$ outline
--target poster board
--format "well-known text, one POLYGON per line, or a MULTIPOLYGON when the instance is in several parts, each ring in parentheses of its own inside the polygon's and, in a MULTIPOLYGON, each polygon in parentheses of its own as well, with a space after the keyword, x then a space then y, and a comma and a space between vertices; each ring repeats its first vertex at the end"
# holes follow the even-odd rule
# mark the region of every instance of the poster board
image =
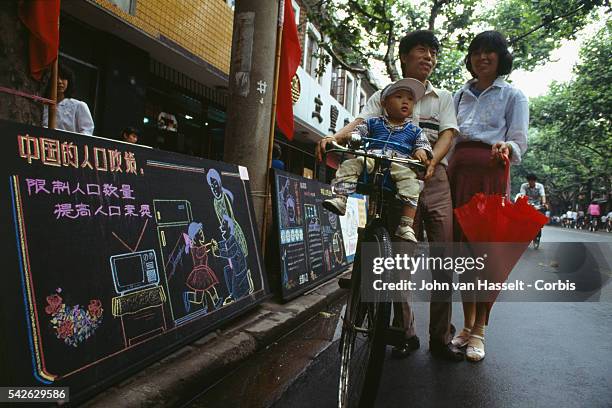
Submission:
POLYGON ((310 289, 335 276, 348 266, 340 220, 338 216, 324 209, 321 204, 324 199, 333 196, 329 185, 280 170, 274 170, 274 187, 275 197, 274 201, 275 229, 278 235, 276 242, 279 248, 280 293, 283 299, 288 300, 310 289))
POLYGON ((31 386, 69 386, 72 398, 98 390, 143 365, 154 361, 185 343, 201 336, 260 302, 269 292, 263 267, 249 186, 248 173, 245 168, 106 139, 0 121, 6 199, 2 201, 2 218, 11 238, 4 251, 6 264, 1 273, 5 295, 0 301, 0 326, 3 333, 12 333, 0 343, 1 362, 14 369, 2 373, 2 385, 31 386))
POLYGON ((354 256, 356 251, 358 236, 358 227, 365 228, 367 221, 367 197, 360 194, 353 194, 348 197, 347 204, 346 214, 340 217, 340 221, 343 234, 346 257, 349 263, 353 262, 354 256))

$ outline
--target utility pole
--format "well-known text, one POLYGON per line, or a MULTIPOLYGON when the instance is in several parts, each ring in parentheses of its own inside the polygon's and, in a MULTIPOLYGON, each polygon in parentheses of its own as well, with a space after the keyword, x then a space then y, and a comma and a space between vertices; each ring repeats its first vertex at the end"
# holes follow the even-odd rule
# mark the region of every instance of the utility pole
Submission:
POLYGON ((229 88, 228 118, 224 144, 224 161, 244 166, 248 169, 255 213, 260 237, 262 232, 266 192, 271 120, 274 91, 274 73, 279 1, 275 0, 237 0, 235 6, 229 88))

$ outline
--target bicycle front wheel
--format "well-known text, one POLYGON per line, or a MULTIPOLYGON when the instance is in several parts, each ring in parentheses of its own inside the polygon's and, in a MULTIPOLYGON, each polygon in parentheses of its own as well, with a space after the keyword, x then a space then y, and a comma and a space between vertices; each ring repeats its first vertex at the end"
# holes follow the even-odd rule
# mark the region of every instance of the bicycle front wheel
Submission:
MULTIPOLYGON (((358 248, 354 260, 351 281, 351 289, 344 318, 343 330, 340 342, 341 360, 338 404, 340 408, 358 408, 370 407, 374 404, 382 372, 385 352, 385 332, 389 326, 390 314, 390 303, 384 301, 376 302, 363 302, 361 298, 361 246, 358 242, 358 248)), ((387 230, 382 227, 377 227, 368 234, 368 230, 364 235, 365 241, 377 243, 378 256, 385 257, 392 257, 391 241, 387 230)))

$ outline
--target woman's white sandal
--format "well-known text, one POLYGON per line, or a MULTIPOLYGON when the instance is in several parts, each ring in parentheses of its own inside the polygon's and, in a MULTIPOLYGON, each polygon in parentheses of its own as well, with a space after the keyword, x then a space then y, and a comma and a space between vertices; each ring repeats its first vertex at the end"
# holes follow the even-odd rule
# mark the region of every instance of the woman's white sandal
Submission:
POLYGON ((465 347, 468 343, 471 331, 471 329, 463 328, 461 332, 452 339, 451 342, 455 347, 461 348, 465 347))
POLYGON ((466 350, 466 359, 470 361, 475 362, 481 361, 485 357, 484 342, 484 337, 477 335, 471 334, 469 339, 473 338, 478 339, 483 343, 483 348, 478 347, 468 344, 466 350))

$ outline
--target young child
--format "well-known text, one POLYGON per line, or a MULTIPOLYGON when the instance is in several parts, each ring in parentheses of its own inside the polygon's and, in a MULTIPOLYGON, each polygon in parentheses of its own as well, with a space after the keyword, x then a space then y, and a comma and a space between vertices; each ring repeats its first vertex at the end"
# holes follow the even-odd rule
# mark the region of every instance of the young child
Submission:
MULTIPOLYGON (((412 78, 404 78, 385 87, 381 94, 381 102, 386 115, 369 119, 355 129, 364 137, 378 139, 369 143, 369 150, 391 157, 408 157, 412 156, 424 163, 433 157, 431 145, 421 129, 411 122, 414 105, 425 93, 425 86, 419 81, 412 78), (399 143, 401 147, 387 142, 399 143)), ((416 242, 416 238, 412 227, 416 211, 419 195, 423 185, 413 170, 397 163, 391 163, 390 174, 397 187, 397 198, 404 203, 401 219, 397 229, 395 235, 405 240, 416 242)), ((363 157, 345 160, 338 168, 335 178, 332 182, 333 191, 338 195, 333 198, 325 200, 322 205, 328 210, 339 215, 344 215, 346 211, 347 196, 355 191, 358 178, 363 171, 364 161, 363 157)), ((374 159, 369 158, 365 161, 368 173, 373 171, 374 159)))

